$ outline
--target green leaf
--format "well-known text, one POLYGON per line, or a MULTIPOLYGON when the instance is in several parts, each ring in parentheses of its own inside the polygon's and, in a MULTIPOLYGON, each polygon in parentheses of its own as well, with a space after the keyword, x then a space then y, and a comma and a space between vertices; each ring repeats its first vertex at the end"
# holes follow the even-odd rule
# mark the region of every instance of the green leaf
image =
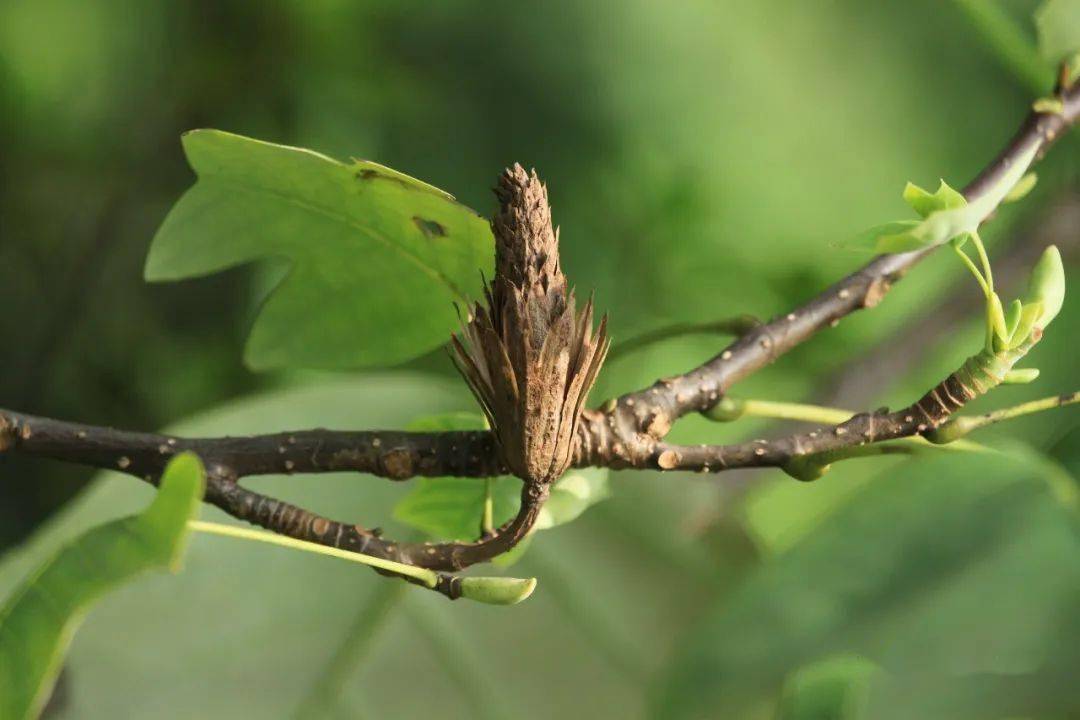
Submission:
POLYGON ((904 198, 924 219, 920 221, 899 221, 876 227, 864 232, 845 246, 868 248, 876 252, 899 253, 940 245, 966 233, 975 233, 982 222, 1021 182, 1039 146, 1033 144, 1002 176, 995 185, 987 189, 973 201, 969 202, 958 192, 950 187, 942 180, 938 190, 933 194, 909 182, 903 193, 904 198))
MULTIPOLYGON (((473 541, 479 537, 486 493, 486 481, 480 478, 438 477, 418 479, 411 490, 394 508, 394 518, 420 530, 435 539, 473 541)), ((493 524, 496 528, 514 516, 520 506, 521 481, 511 475, 492 478, 493 524)), ((423 417, 409 424, 408 429, 413 431, 436 432, 456 430, 479 430, 487 428, 482 414, 461 412, 423 417)))
POLYGON ((987 320, 991 336, 992 343, 988 350, 993 351, 999 351, 1005 349, 1008 345, 1010 337, 1007 327, 1007 322, 1000 298, 996 292, 990 292, 986 299, 987 320))
POLYGON ((1040 54, 1049 62, 1056 64, 1065 60, 1080 50, 1080 0, 1046 0, 1035 13, 1035 22, 1037 30, 1040 54))
POLYGON ((1007 349, 1012 349, 1018 347, 1028 340, 1033 328, 1044 311, 1042 302, 1033 302, 1023 305, 1018 323, 1007 344, 1007 349))
POLYGON ((257 259, 286 258, 292 269, 270 294, 252 328, 245 352, 246 362, 255 369, 301 367, 338 369, 393 364, 413 358, 445 342, 458 321, 453 305, 481 295, 481 272, 491 267, 493 241, 486 221, 439 189, 372 162, 342 163, 311 151, 276 145, 214 130, 185 133, 182 144, 199 181, 177 202, 155 237, 144 269, 148 281, 176 280, 216 272, 257 259))
POLYGON ((140 514, 103 524, 74 539, 34 571, 0 609, 0 718, 20 720, 38 717, 49 696, 77 627, 95 601, 149 569, 178 570, 188 532, 188 521, 196 514, 202 497, 203 471, 200 460, 192 454, 181 454, 170 462, 162 478, 161 487, 150 506, 140 514))
POLYGON ((1033 455, 966 454, 962 457, 935 455, 895 465, 882 479, 868 485, 793 548, 757 567, 735 591, 717 602, 702 624, 688 631, 659 704, 668 710, 664 717, 743 717, 748 707, 773 694, 791 670, 840 654, 858 654, 890 672, 943 676, 1010 671, 1040 663, 1052 651, 1062 620, 1072 616, 1080 589, 1080 541, 1074 508, 1062 505, 1052 484, 1060 471, 1033 455))
POLYGON ((571 468, 552 486, 549 498, 537 519, 535 530, 546 529, 571 522, 576 519, 591 506, 611 496, 608 474, 606 468, 571 468))
POLYGON ((932 194, 915 184, 908 182, 903 192, 903 199, 924 219, 934 212, 967 206, 967 200, 963 195, 951 187, 942 179, 936 192, 932 194))
MULTIPOLYGON (((475 541, 479 536, 481 531, 481 519, 485 494, 484 479, 473 478, 439 477, 419 479, 415 486, 394 509, 394 518, 424 532, 434 538, 445 540, 475 541)), ((496 528, 514 515, 519 504, 520 481, 513 477, 503 476, 493 480, 493 524, 496 528)))
MULTIPOLYGON (((483 478, 440 477, 436 478, 422 478, 394 509, 394 518, 441 540, 474 540, 478 537, 486 494, 486 484, 483 478)), ((533 531, 547 529, 573 521, 590 506, 610 496, 607 470, 600 468, 570 469, 552 486, 549 497, 537 520, 533 531)), ((521 480, 511 476, 492 478, 493 524, 497 527, 513 517, 520 507, 521 480)), ((422 418, 408 425, 410 430, 422 431, 475 430, 487 427, 482 415, 474 413, 453 413, 422 418)), ((516 548, 504 555, 499 564, 503 566, 511 564, 523 554, 525 548, 516 548)))
POLYGON ((1010 304, 1005 314, 1006 336, 1009 339, 1013 338, 1021 318, 1023 306, 1019 299, 1014 299, 1010 304))
POLYGON ((882 249, 880 241, 883 237, 892 237, 902 235, 919 225, 919 221, 911 220, 900 220, 878 225, 865 230, 849 240, 840 242, 838 246, 846 249, 861 250, 878 253, 886 251, 882 249))

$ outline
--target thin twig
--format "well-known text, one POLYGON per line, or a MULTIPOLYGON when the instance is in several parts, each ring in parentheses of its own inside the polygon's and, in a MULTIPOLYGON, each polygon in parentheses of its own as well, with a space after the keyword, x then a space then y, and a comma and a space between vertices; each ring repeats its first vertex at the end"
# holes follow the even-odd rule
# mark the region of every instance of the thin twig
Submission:
POLYGON ((715 321, 696 323, 678 323, 654 329, 620 342, 613 344, 608 354, 608 361, 610 362, 654 344, 675 338, 694 335, 717 335, 740 336, 762 324, 760 320, 751 315, 740 315, 715 321))

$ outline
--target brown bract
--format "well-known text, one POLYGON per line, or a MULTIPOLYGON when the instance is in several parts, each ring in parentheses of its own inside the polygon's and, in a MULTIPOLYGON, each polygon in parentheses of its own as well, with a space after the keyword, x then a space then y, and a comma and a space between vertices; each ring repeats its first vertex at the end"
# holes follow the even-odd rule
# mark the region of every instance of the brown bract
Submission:
POLYGON ((459 336, 452 336, 453 358, 483 408, 493 430, 504 462, 513 473, 529 483, 550 483, 569 467, 580 413, 608 350, 605 316, 593 334, 593 304, 591 296, 580 313, 559 264, 558 232, 552 225, 546 187, 534 172, 528 173, 518 164, 504 171, 495 190, 500 207, 491 224, 495 238, 496 262, 495 276, 486 289, 486 306, 476 303, 459 336))

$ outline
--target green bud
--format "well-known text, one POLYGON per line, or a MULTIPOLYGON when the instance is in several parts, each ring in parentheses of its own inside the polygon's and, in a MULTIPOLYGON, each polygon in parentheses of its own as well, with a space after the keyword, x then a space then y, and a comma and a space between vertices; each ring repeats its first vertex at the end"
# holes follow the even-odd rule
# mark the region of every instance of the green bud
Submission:
POLYGON ((487 604, 500 605, 512 605, 520 602, 528 598, 536 588, 537 582, 536 578, 480 577, 466 577, 461 579, 461 587, 462 597, 487 604))
POLYGON ((712 420, 720 422, 731 422, 737 420, 742 417, 745 411, 745 403, 741 400, 728 397, 724 397, 715 405, 702 413, 706 417, 712 420))
POLYGON ((1021 369, 1014 369, 1007 372, 1002 380, 1003 384, 1016 385, 1027 384, 1032 382, 1039 376, 1040 372, 1037 368, 1023 368, 1021 369))
POLYGON ((798 456, 794 457, 782 466, 782 470, 791 477, 799 481, 808 482, 816 480, 822 477, 829 470, 829 464, 823 464, 815 460, 812 456, 798 456))
POLYGON ((1064 103, 1061 98, 1054 96, 1047 96, 1039 98, 1032 103, 1032 109, 1037 112, 1049 114, 1064 115, 1064 103))
POLYGON ((1056 246, 1051 245, 1044 252, 1032 271, 1024 304, 1039 302, 1043 303, 1043 310, 1036 324, 1044 329, 1057 316, 1063 304, 1065 292, 1065 275, 1060 253, 1056 246))

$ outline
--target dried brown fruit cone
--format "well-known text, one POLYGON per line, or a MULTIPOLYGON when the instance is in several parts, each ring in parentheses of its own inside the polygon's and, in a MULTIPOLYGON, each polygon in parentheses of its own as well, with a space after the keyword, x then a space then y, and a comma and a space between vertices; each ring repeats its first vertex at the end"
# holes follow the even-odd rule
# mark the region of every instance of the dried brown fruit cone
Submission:
POLYGON ((495 191, 501 207, 491 222, 496 244, 495 276, 486 289, 486 307, 477 302, 459 336, 452 336, 452 356, 490 421, 504 461, 510 470, 528 483, 548 484, 561 476, 570 464, 580 413, 609 348, 605 316, 594 335, 592 297, 580 313, 559 264, 558 233, 553 227, 546 189, 534 171, 530 174, 517 164, 502 173, 495 191))

